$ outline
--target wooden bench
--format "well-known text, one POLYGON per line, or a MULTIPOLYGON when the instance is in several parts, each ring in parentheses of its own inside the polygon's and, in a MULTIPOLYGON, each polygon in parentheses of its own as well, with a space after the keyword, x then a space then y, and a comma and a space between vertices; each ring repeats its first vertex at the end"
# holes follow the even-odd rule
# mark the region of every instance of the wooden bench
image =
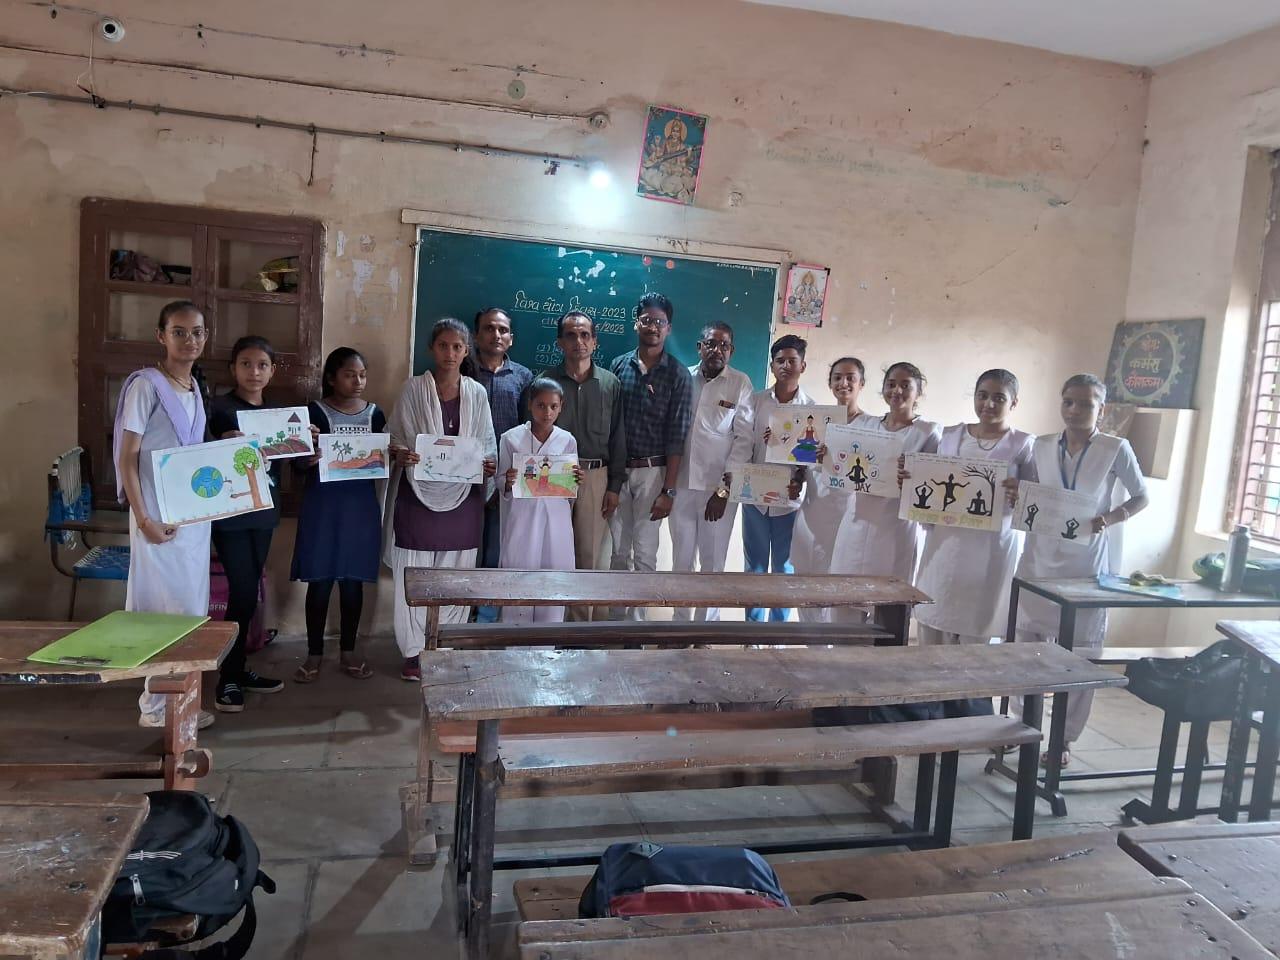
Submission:
MULTIPOLYGON (((810 903, 815 897, 834 892, 854 893, 870 900, 1020 889, 1062 887, 1077 884, 1141 883, 1149 871, 1121 850, 1115 833, 1103 831, 1021 841, 917 851, 772 863, 784 891, 796 906, 810 903)), ((515 881, 515 898, 522 921, 569 920, 577 917, 579 899, 591 876, 586 875, 528 878, 515 881)))
POLYGON ((507 623, 442 625, 439 630, 439 647, 456 649, 496 649, 535 646, 588 647, 595 649, 640 644, 654 647, 748 645, 867 645, 895 640, 893 632, 874 623, 863 624, 719 622, 672 621, 604 621, 525 625, 507 623))
MULTIPOLYGON (((56 780, 138 779, 165 779, 166 757, 163 737, 155 730, 133 729, 56 729, 12 727, 5 724, 2 729, 5 745, 0 752, 0 781, 26 782, 56 780)), ((180 777, 197 778, 207 775, 211 765, 211 755, 205 748, 192 748, 173 758, 175 771, 180 777)))

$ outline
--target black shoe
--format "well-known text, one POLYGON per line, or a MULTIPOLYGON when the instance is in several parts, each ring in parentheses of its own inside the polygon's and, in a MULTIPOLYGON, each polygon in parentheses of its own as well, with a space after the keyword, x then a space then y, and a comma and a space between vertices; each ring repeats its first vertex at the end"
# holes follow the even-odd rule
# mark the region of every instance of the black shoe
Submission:
POLYGON ((240 676, 239 685, 245 691, 263 694, 273 694, 281 691, 285 685, 282 680, 262 677, 252 671, 246 671, 240 676))
POLYGON ((218 711, 234 713, 243 711, 245 703, 243 693, 239 685, 233 682, 219 682, 216 692, 215 707, 218 711))

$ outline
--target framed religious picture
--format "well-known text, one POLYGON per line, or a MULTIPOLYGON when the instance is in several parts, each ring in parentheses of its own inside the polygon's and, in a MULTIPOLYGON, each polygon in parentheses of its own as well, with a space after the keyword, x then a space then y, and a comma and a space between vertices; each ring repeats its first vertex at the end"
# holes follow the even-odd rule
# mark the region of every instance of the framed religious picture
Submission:
POLYGON ((825 310, 829 268, 806 264, 794 264, 789 268, 786 292, 783 305, 783 321, 789 324, 817 327, 822 327, 825 310))
POLYGON ((641 158, 637 178, 637 196, 684 205, 692 205, 698 184, 707 122, 707 117, 664 106, 649 106, 647 115, 641 158))
POLYGON ((1126 403, 1142 407, 1173 409, 1192 409, 1204 330, 1204 319, 1139 322, 1127 322, 1117 325, 1108 361, 1106 380, 1109 402, 1126 403))

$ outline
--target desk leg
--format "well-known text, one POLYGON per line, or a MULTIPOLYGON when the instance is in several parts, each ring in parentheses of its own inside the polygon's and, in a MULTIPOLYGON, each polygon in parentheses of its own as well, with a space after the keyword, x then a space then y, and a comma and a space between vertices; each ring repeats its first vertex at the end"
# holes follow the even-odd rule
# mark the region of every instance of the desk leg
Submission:
POLYGON ((401 791, 402 816, 409 852, 409 863, 416 865, 433 865, 438 854, 434 825, 431 815, 434 798, 434 775, 432 769, 431 745, 432 741, 430 719, 423 703, 419 731, 415 782, 401 791))
POLYGON ((1182 723, 1180 715, 1172 710, 1165 710, 1156 766, 1150 811, 1151 818, 1143 822, 1165 822, 1168 818, 1173 774, 1177 758, 1177 750, 1182 723))
POLYGON ((1196 721, 1191 724, 1188 746, 1183 771, 1183 776, 1177 813, 1179 819, 1193 819, 1197 814, 1202 776, 1208 757, 1207 738, 1210 726, 1209 721, 1196 721))
POLYGON ((427 607, 427 618, 425 644, 427 650, 438 650, 441 615, 441 608, 437 606, 427 607))
MULTIPOLYGON (((1014 805, 1014 819, 1012 840, 1031 839, 1033 832, 1037 787, 1039 743, 1034 742, 1020 745, 1014 805)), ((1022 722, 1028 726, 1041 729, 1043 717, 1043 695, 1023 697, 1022 722)))
POLYGON ((1264 663, 1260 665, 1262 673, 1259 686, 1262 695, 1260 699, 1263 713, 1248 814, 1248 820, 1252 822, 1269 820, 1276 775, 1277 760, 1280 755, 1280 711, 1275 703, 1280 690, 1277 673, 1264 663))
POLYGON ((197 746, 201 691, 201 672, 190 672, 185 674, 149 678, 148 688, 151 692, 163 695, 165 702, 165 723, 163 741, 163 765, 165 790, 195 790, 199 778, 207 774, 211 766, 211 753, 197 746))
POLYGON ((1243 782, 1246 768, 1249 743, 1251 738, 1252 711, 1255 690, 1260 673, 1256 658, 1246 656, 1237 693, 1236 711, 1231 726, 1219 808, 1219 819, 1232 824, 1237 821, 1243 793, 1243 782))
POLYGON ((959 751, 942 753, 937 795, 936 818, 933 834, 939 848, 950 847, 958 771, 959 751))
POLYGON ((918 769, 913 821, 913 832, 920 834, 926 834, 930 831, 931 810, 933 802, 935 767, 935 754, 920 754, 918 761, 918 769))
MULTIPOLYGON (((1044 789, 1055 817, 1063 817, 1068 814, 1065 798, 1060 791, 1061 756, 1066 748, 1065 735, 1069 695, 1065 690, 1053 695, 1053 713, 1049 732, 1048 753, 1044 783, 1044 789)), ((1058 643, 1069 651, 1073 650, 1076 612, 1070 605, 1063 605, 1060 614, 1058 643)))
POLYGON ((459 756, 458 764, 453 842, 450 851, 450 864, 454 872, 458 932, 465 935, 468 916, 469 900, 468 896, 471 855, 470 845, 473 832, 473 801, 475 754, 466 753, 459 756))
POLYGON ((885 630, 893 634, 891 639, 875 639, 875 646, 906 646, 908 642, 910 608, 909 604, 890 604, 876 608, 876 619, 885 630))
POLYGON ((493 869, 496 826, 496 799, 497 793, 499 720, 482 720, 478 723, 473 796, 474 807, 472 817, 474 826, 469 884, 469 920, 467 930, 467 960, 488 960, 492 902, 493 869))

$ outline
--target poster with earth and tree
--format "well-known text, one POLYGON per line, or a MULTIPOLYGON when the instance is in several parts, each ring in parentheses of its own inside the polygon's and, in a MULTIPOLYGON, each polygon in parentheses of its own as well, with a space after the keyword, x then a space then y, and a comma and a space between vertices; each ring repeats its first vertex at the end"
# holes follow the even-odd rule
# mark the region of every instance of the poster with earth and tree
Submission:
POLYGON ((273 508, 266 463, 255 437, 240 437, 206 443, 151 452, 156 495, 161 520, 172 525, 208 521, 273 508))

